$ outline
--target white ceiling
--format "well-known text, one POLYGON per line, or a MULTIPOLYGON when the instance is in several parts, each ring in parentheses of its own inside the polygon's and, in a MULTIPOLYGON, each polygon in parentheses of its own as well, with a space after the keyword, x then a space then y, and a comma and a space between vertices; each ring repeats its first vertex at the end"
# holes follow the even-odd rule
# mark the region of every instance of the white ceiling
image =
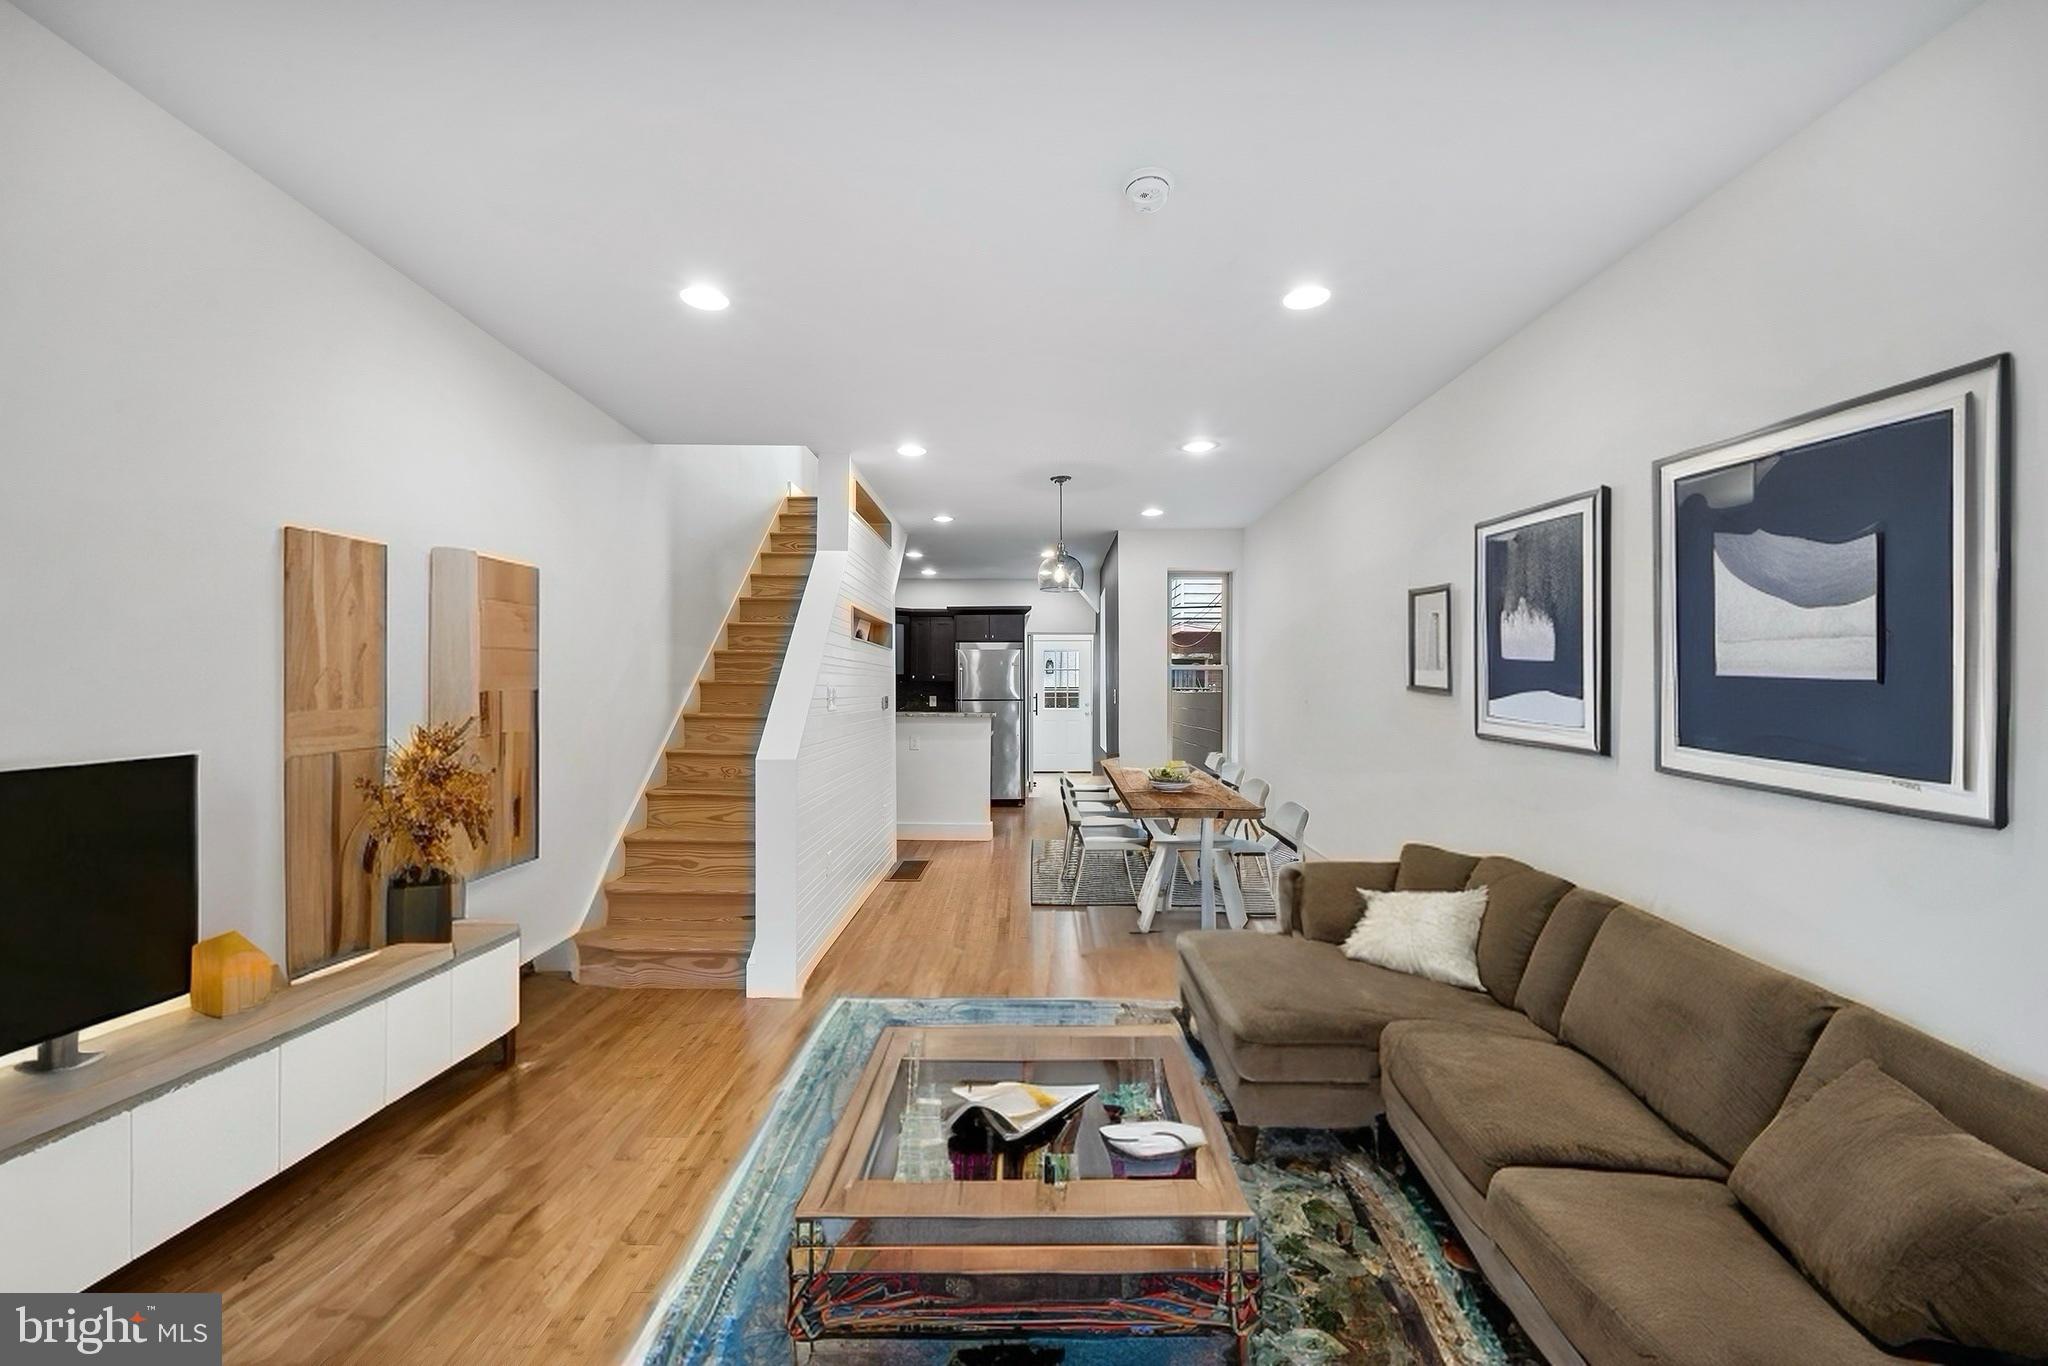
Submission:
POLYGON ((1069 536, 1092 563, 1117 527, 1241 526, 1969 7, 1971 0, 1045 0, 1036 3, 604 0, 18 0, 20 7, 650 440, 849 448, 946 578, 1028 575, 1054 520, 1048 474, 1070 471, 1069 536), (1120 198, 1128 171, 1164 165, 1178 184, 1164 211, 1140 218, 1120 198), (676 291, 696 278, 717 281, 734 300, 720 315, 682 308, 676 291), (1280 293, 1311 278, 1336 291, 1319 312, 1282 311, 1280 293), (1176 451, 1195 434, 1225 443, 1200 460, 1176 451), (931 450, 917 462, 892 453, 911 437, 931 450))

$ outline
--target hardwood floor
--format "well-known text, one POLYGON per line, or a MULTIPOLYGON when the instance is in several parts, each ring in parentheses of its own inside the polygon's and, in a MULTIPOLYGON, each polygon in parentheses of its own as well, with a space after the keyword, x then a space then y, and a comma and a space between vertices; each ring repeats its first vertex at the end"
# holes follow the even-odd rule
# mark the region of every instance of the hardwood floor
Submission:
POLYGON ((903 842, 899 857, 931 860, 920 882, 882 884, 817 969, 801 1001, 749 1000, 733 991, 583 988, 552 974, 525 979, 517 1065, 500 1070, 485 1057, 457 1068, 102 1284, 111 1291, 222 1291, 226 1360, 239 1363, 615 1362, 627 1347, 765 1113, 769 1094, 820 1011, 838 995, 1063 995, 1166 999, 1174 994, 1172 939, 1188 915, 1155 935, 1135 936, 1133 908, 1032 909, 1027 892, 1028 838, 1061 832, 1058 801, 1039 796, 1026 809, 998 808, 992 843, 903 842))

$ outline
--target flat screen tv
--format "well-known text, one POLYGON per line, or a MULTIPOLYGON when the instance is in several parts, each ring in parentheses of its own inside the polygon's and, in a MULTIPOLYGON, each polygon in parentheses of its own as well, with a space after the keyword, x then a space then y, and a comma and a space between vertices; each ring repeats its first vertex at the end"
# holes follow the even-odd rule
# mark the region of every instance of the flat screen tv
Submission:
POLYGON ((0 772, 0 1054, 42 1043, 189 992, 190 951, 197 938, 197 755, 177 756, 0 772))

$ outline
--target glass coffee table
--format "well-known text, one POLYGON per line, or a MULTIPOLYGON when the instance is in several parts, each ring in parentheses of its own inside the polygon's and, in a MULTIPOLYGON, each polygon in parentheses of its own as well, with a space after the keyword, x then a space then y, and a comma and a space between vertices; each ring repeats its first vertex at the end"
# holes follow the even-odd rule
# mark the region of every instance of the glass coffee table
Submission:
POLYGON ((789 1330, 796 1346, 875 1337, 1069 1335, 1212 1336, 1222 1356, 1242 1357, 1258 1316, 1258 1241, 1251 1211, 1232 1171, 1222 1126, 1203 1095, 1178 1028, 1170 1024, 1064 1027, 898 1027, 885 1029, 796 1209, 790 1248, 789 1330), (1010 1080, 1051 1088, 1092 1084, 1101 1088, 1075 1111, 1016 1141, 968 1121, 938 1153, 927 1143, 899 1152, 906 1107, 935 1090, 951 1110, 957 1085, 1010 1080), (1132 1118, 1158 1118, 1198 1125, 1207 1141, 1183 1157, 1131 1162, 1111 1151, 1099 1131, 1114 1119, 1104 1102, 1129 1104, 1132 1118))

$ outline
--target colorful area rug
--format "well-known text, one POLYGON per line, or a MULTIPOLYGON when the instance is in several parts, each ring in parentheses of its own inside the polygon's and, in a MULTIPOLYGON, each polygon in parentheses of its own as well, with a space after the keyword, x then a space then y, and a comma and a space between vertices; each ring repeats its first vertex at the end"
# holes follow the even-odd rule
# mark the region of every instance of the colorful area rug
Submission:
MULTIPOLYGON (((1150 855, 1131 851, 1095 850, 1070 863, 1063 839, 1033 839, 1030 865, 1032 905, 1065 908, 1134 905, 1150 855)), ((1265 861, 1247 859, 1239 867, 1240 884, 1249 918, 1275 917, 1276 909, 1265 861)), ((1200 910, 1200 888, 1185 866, 1176 865, 1171 904, 1174 910, 1200 910)), ((1284 848, 1274 855, 1274 870, 1296 857, 1284 848)))
MULTIPOLYGON (((1369 1363, 1376 1366, 1532 1366, 1541 1360, 1471 1266, 1447 1220, 1388 1133, 1375 1154, 1372 1135, 1266 1130, 1257 1161, 1236 1168, 1262 1228, 1263 1322, 1252 1345, 1255 1363, 1369 1363)), ((882 1029, 888 1025, 1003 1024, 1077 1025, 1170 1020, 1170 1003, 1067 999, 841 999, 828 1008, 784 1078, 768 1116, 661 1299, 632 1356, 650 1366, 714 1363, 788 1363, 786 1246, 794 1205, 882 1029)), ((1179 1340, 1032 1338, 1007 1342, 904 1340, 868 1345, 861 1359, 903 1366, 1168 1364, 1215 1358, 1216 1345, 1179 1340)))

